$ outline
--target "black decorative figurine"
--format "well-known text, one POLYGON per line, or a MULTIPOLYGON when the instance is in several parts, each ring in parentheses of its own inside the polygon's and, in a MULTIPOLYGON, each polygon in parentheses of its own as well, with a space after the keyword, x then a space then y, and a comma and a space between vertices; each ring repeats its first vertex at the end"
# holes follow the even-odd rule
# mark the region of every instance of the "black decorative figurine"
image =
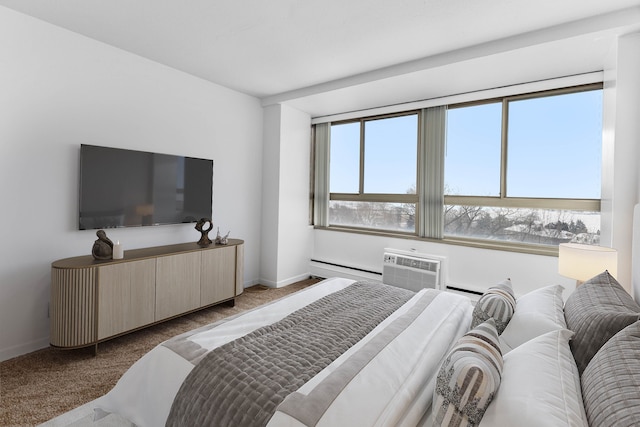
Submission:
POLYGON ((96 234, 98 238, 94 243, 92 249, 92 255, 94 259, 99 260, 107 260, 112 259, 113 249, 113 243, 106 235, 105 230, 97 230, 96 234))
POLYGON ((203 247, 209 246, 212 242, 208 237, 208 233, 213 227, 211 220, 206 218, 201 218, 196 224, 195 229, 201 232, 201 237, 197 244, 203 247), (204 229, 205 223, 208 223, 208 228, 204 229))

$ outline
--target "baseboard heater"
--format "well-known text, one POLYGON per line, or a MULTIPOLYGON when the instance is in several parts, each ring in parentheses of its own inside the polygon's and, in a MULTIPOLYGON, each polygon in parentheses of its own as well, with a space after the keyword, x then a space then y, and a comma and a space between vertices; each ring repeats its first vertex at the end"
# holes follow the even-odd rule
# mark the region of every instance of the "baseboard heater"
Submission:
POLYGON ((457 287, 450 286, 446 286, 446 289, 458 292, 471 294, 473 295, 482 296, 483 294, 482 292, 471 290, 461 288, 457 287))
POLYGON ((351 266, 315 259, 311 259, 310 268, 312 276, 321 278, 336 277, 342 277, 357 280, 371 280, 382 281, 382 273, 363 268, 351 266))

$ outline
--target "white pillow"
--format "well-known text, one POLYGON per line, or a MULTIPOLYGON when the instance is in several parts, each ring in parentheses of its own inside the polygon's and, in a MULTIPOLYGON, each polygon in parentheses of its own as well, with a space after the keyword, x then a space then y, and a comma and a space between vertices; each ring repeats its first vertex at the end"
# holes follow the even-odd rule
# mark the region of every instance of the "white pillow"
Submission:
POLYGON ((567 328, 564 316, 562 293, 564 288, 560 285, 551 285, 530 292, 517 299, 515 312, 499 339, 501 350, 505 354, 524 343, 547 332, 567 328))
POLYGON ((478 427, 501 427, 505 426, 532 427, 546 426, 544 427, 588 426, 583 404, 578 371, 568 343, 574 332, 564 329, 560 329, 542 335, 523 344, 504 356, 504 363, 500 387, 486 411, 478 427))

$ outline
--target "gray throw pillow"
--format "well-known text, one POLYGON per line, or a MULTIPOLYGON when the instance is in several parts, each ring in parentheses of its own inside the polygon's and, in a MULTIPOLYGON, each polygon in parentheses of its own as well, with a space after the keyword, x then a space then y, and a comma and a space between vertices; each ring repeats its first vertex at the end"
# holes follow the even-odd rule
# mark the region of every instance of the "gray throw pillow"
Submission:
POLYGON ((640 322, 636 322, 622 330, 612 338, 598 351, 584 371, 581 380, 586 415, 591 426, 608 427, 627 427, 640 425, 640 322))
POLYGON ((567 327, 576 333, 570 344, 580 375, 584 371, 592 358, 607 341, 617 333, 640 318, 640 307, 633 299, 609 273, 605 271, 584 283, 575 290, 566 301, 564 310, 567 327))

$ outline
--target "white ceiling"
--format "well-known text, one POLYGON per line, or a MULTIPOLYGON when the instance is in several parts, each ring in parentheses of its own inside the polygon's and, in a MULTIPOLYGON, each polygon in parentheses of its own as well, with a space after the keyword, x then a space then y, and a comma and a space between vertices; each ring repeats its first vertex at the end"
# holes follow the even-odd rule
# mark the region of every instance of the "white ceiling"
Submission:
POLYGON ((2 5, 193 75, 262 99, 263 105, 284 102, 316 116, 442 96, 504 85, 601 70, 618 34, 640 31, 640 0, 518 0, 326 0, 315 2, 299 0, 192 0, 185 2, 174 0, 0 0, 2 5))

